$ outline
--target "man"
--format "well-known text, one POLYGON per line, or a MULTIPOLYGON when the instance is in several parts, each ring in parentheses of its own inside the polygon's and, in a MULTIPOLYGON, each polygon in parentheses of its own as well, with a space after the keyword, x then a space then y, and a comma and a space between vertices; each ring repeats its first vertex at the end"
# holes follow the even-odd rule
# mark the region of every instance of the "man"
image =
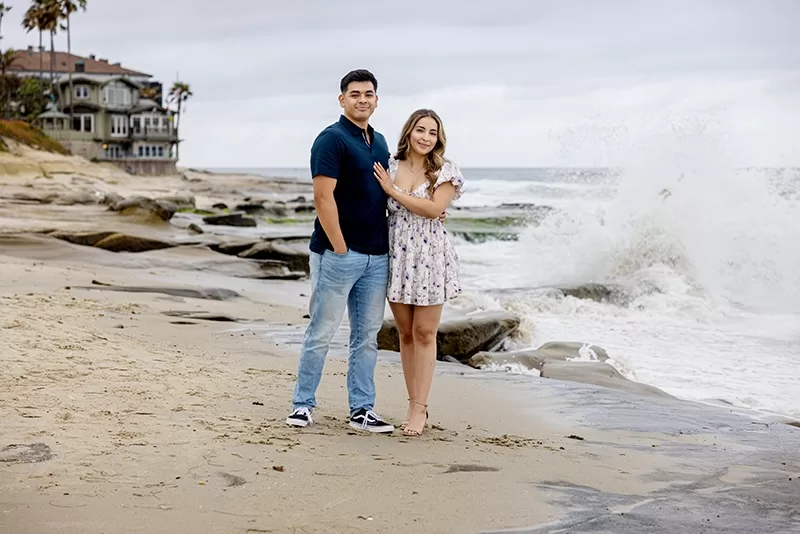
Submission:
POLYGON ((385 138, 368 124, 378 104, 377 79, 368 70, 354 70, 341 79, 339 102, 344 111, 338 122, 321 131, 312 146, 310 162, 317 216, 310 244, 311 295, 310 300, 310 320, 302 344, 297 380, 293 398, 293 411, 286 421, 290 426, 305 427, 312 423, 312 411, 316 404, 315 393, 320 381, 331 339, 340 325, 346 306, 349 314, 350 336, 347 384, 351 427, 375 433, 391 433, 395 428, 373 411, 375 396, 374 374, 377 358, 377 334, 383 321, 388 274, 388 235, 386 215, 386 196, 373 174, 373 166, 376 161, 388 168, 389 149, 385 138))

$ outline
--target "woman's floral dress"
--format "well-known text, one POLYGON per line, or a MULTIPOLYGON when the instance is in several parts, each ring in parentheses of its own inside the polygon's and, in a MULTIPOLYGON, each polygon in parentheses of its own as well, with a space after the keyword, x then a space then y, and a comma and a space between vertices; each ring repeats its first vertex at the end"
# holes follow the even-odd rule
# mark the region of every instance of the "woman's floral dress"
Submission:
MULTIPOLYGON (((457 296, 461 291, 459 280, 459 261, 454 246, 441 221, 424 217, 411 212, 394 199, 388 198, 389 222, 389 265, 388 300, 392 302, 423 306, 438 305, 457 296)), ((434 189, 446 182, 452 182, 456 191, 453 201, 463 194, 464 179, 456 164, 446 161, 438 174, 434 189)), ((426 181, 410 194, 420 198, 430 199, 426 181)), ((389 172, 394 182, 399 162, 390 157, 389 172)))

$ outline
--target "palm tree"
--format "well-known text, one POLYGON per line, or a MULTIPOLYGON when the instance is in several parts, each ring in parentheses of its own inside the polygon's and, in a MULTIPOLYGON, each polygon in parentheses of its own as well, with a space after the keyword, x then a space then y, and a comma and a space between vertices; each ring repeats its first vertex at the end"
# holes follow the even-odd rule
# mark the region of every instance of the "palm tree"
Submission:
POLYGON ((180 141, 179 134, 179 126, 182 113, 185 112, 186 103, 193 95, 189 85, 183 82, 176 81, 172 87, 167 98, 168 107, 172 110, 175 118, 175 129, 178 142, 176 145, 176 159, 179 159, 179 145, 180 141), (176 110, 171 109, 173 106, 177 106, 176 110))
MULTIPOLYGON (((66 22, 65 28, 67 33, 67 47, 68 56, 71 61, 71 42, 70 19, 71 14, 81 9, 86 12, 87 0, 54 0, 59 4, 63 18, 66 22)), ((74 95, 72 77, 72 69, 68 62, 69 95, 74 95)), ((69 117, 70 115, 70 124, 72 124, 73 116, 73 106, 70 106, 69 117)))
POLYGON ((61 7, 57 0, 35 0, 33 1, 41 6, 43 13, 44 30, 50 33, 50 69, 51 91, 55 88, 55 76, 56 58, 54 42, 55 36, 59 29, 64 29, 60 24, 62 16, 61 7))
POLYGON ((0 2, 0 41, 2 38, 2 34, 1 30, 2 22, 3 17, 12 9, 12 6, 7 6, 4 2, 0 2))
POLYGON ((158 87, 141 87, 139 91, 141 98, 153 100, 157 97, 158 93, 158 87))
POLYGON ((2 81, 2 98, 0 101, 2 104, 3 118, 8 119, 10 114, 11 89, 9 77, 7 71, 13 64, 16 58, 16 52, 10 49, 0 53, 0 78, 2 81))
POLYGON ((41 3, 34 1, 24 15, 22 25, 25 30, 29 33, 33 30, 38 30, 39 34, 39 47, 40 67, 39 78, 41 91, 44 93, 44 86, 43 81, 44 75, 43 58, 44 54, 43 39, 43 34, 48 24, 47 20, 48 16, 41 3))

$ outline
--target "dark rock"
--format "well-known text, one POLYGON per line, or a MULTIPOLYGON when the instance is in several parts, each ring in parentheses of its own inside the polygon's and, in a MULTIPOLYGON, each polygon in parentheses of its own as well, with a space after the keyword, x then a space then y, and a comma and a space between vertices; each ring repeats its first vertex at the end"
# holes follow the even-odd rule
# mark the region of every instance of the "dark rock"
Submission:
POLYGON ((286 262, 278 260, 250 260, 250 262, 258 266, 260 270, 260 275, 250 275, 249 278, 264 279, 295 280, 307 277, 307 272, 291 270, 286 262))
POLYGON ((238 257, 253 259, 265 259, 285 261, 291 271, 300 271, 306 273, 310 273, 309 260, 309 251, 304 248, 302 249, 293 247, 283 242, 277 241, 261 241, 254 244, 250 248, 238 253, 238 257))
POLYGON ((254 202, 244 203, 236 205, 234 209, 238 211, 241 211, 251 215, 262 215, 266 213, 265 207, 262 203, 254 202))
MULTIPOLYGON (((506 312, 488 311, 465 317, 461 317, 445 321, 440 324, 437 336, 437 358, 441 360, 446 356, 451 356, 462 362, 467 360, 477 352, 491 350, 496 347, 507 337, 519 327, 520 319, 516 316, 506 312)), ((395 322, 391 320, 385 320, 381 329, 378 334, 378 345, 380 349, 399 352, 399 340, 395 322)))
POLYGON ((155 202, 173 204, 177 209, 196 208, 195 197, 191 195, 173 195, 171 196, 159 197, 155 199, 155 202))
POLYGON ((149 238, 135 236, 114 232, 92 232, 70 233, 62 231, 56 231, 49 234, 52 237, 78 245, 94 247, 114 252, 143 252, 153 250, 158 250, 175 246, 175 244, 160 240, 149 238))
POLYGON ((138 216, 153 217, 165 221, 169 221, 177 209, 172 204, 162 203, 146 197, 138 196, 129 199, 125 199, 110 206, 109 209, 125 216, 138 216))
POLYGON ((171 243, 155 239, 128 235, 120 233, 114 233, 93 244, 94 247, 114 252, 126 252, 135 253, 170 248, 176 245, 171 243))
POLYGON ((109 192, 104 195, 101 200, 102 204, 109 206, 115 205, 124 200, 124 197, 114 192, 109 192))
POLYGON ((632 381, 624 377, 613 366, 600 362, 580 362, 558 361, 548 361, 542 366, 541 376, 545 378, 589 384, 634 393, 639 395, 664 397, 673 398, 669 394, 655 387, 632 381))
POLYGON ((94 246, 99 242, 116 233, 114 232, 107 231, 101 232, 90 232, 70 233, 62 231, 56 231, 49 234, 52 237, 78 245, 87 246, 94 246))
POLYGON ((203 234, 204 230, 199 226, 195 223, 191 223, 188 227, 188 230, 193 233, 198 234, 203 234))
POLYGON ((303 205, 295 206, 294 209, 296 213, 314 213, 315 211, 315 206, 312 204, 301 204, 303 205))
POLYGON ((517 364, 529 369, 540 371, 545 363, 551 361, 565 361, 580 358, 580 350, 584 345, 594 353, 598 362, 606 362, 609 358, 605 349, 594 345, 577 342, 549 342, 536 349, 528 349, 505 352, 480 352, 470 358, 467 364, 477 369, 492 364, 500 365, 517 364))
POLYGON ((216 203, 212 205, 212 209, 221 210, 228 210, 228 206, 224 203, 216 203))
POLYGON ((251 241, 247 241, 227 243, 211 244, 210 243, 209 248, 214 251, 223 254, 236 256, 241 253, 251 248, 261 241, 251 241))
POLYGON ((239 319, 229 315, 221 313, 202 312, 190 311, 173 310, 162 312, 166 316, 188 319, 223 322, 239 322, 239 319))
POLYGON ((275 203, 268 205, 263 205, 264 210, 264 214, 274 217, 285 217, 288 215, 288 211, 286 207, 280 203, 275 203))
POLYGON ((621 306, 627 306, 638 296, 661 292, 654 284, 645 284, 634 287, 629 287, 617 284, 588 283, 575 286, 567 286, 554 288, 563 295, 579 299, 592 300, 599 303, 609 303, 621 306))
POLYGON ((617 300, 623 293, 620 288, 609 285, 593 283, 590 283, 581 285, 569 287, 559 287, 558 289, 564 296, 568 296, 580 299, 591 300, 601 303, 609 302, 613 300, 617 300))
POLYGON ((258 225, 255 219, 247 217, 242 213, 232 213, 232 214, 209 216, 203 218, 203 222, 210 225, 218 225, 238 227, 254 227, 258 225))

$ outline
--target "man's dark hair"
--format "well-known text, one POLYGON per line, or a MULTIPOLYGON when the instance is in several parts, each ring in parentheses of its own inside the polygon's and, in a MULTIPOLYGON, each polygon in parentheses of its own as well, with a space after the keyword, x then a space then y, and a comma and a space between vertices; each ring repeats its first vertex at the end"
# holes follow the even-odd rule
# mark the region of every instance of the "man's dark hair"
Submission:
POLYGON ((357 82, 371 82, 376 92, 378 88, 378 82, 374 75, 369 71, 365 69, 357 69, 359 70, 354 70, 346 74, 342 79, 340 83, 340 87, 341 93, 345 93, 350 83, 357 82))

